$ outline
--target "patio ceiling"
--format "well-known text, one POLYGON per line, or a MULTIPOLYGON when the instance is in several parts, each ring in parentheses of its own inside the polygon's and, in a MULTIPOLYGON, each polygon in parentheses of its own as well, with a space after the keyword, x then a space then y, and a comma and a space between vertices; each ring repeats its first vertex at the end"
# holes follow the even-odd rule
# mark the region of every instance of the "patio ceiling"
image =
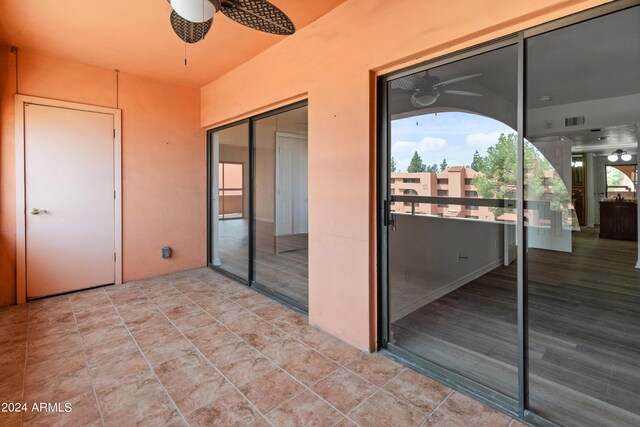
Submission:
MULTIPOLYGON (((183 61, 185 45, 174 33, 169 22, 171 7, 166 0, 94 0, 72 1, 46 0, 2 0, 0 19, 0 43, 75 61, 200 87, 210 82, 284 39, 284 37, 259 32, 242 26, 230 20, 220 13, 215 16, 213 27, 204 41, 186 47, 188 60, 187 67, 183 61)), ((299 30, 327 13, 346 0, 271 0, 275 5, 288 14, 299 30)))

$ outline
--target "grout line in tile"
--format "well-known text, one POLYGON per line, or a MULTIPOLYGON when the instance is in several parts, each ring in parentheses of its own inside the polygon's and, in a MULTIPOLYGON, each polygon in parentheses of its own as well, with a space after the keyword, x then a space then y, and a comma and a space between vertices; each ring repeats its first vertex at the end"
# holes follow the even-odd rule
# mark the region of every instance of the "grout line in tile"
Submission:
MULTIPOLYGON (((131 339, 132 339, 136 347, 142 356, 144 358, 152 373, 175 408, 185 424, 189 425, 187 421, 185 416, 166 389, 164 385, 160 380, 147 357, 142 350, 133 336, 129 328, 120 314, 117 306, 113 302, 110 297, 108 293, 105 293, 114 307, 119 317, 131 339)), ((145 293, 136 285, 134 285, 137 289, 141 291, 145 297, 151 301, 145 293)), ((166 424, 169 422, 165 422, 165 426, 166 424)))
MULTIPOLYGON (((241 392, 237 386, 216 366, 203 354, 200 350, 174 323, 161 309, 158 309, 162 314, 171 324, 192 346, 218 373, 220 375, 250 404, 252 408, 258 412, 262 418, 266 419, 265 415, 261 412, 245 394, 241 392)), ((193 300, 172 285, 169 285, 193 302, 193 300)), ((144 291, 138 287, 138 288, 145 296, 151 300, 144 291)), ((219 323, 221 323, 212 316, 205 310, 206 313, 219 323)), ((230 393, 228 392, 216 399, 216 400, 230 393)), ((188 421, 183 417, 186 424, 189 425, 188 421)), ((271 426, 272 424, 268 420, 267 421, 271 426)), ((196 408, 193 412, 201 408, 196 408)))
POLYGON ((85 368, 91 384, 95 402, 99 412, 101 421, 103 426, 106 426, 102 409, 99 402, 95 386, 89 365, 84 343, 84 339, 80 333, 74 306, 72 301, 69 296, 69 305, 70 303, 76 329, 76 332, 80 340, 81 345, 85 362, 85 368))
POLYGON ((452 389, 443 400, 428 414, 426 419, 420 424, 420 427, 425 426, 427 421, 429 421, 440 407, 455 393, 452 389))

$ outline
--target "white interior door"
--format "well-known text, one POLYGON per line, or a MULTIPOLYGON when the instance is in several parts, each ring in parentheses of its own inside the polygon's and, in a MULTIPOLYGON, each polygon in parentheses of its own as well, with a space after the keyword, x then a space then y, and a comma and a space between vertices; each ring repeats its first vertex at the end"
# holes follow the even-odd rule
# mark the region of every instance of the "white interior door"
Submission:
POLYGON ((50 295, 116 282, 115 244, 116 246, 114 116, 109 114, 30 104, 25 105, 25 195, 26 217, 26 284, 28 298, 50 295))

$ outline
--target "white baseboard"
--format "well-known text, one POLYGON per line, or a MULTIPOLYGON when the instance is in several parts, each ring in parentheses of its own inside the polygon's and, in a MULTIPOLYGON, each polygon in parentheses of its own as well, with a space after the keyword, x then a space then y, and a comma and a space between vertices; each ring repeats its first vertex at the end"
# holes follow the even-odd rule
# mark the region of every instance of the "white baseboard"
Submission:
POLYGON ((484 266, 448 284, 441 287, 426 295, 419 300, 404 308, 396 313, 392 313, 391 322, 394 322, 453 291, 466 284, 478 278, 503 265, 503 260, 499 259, 492 263, 484 266))

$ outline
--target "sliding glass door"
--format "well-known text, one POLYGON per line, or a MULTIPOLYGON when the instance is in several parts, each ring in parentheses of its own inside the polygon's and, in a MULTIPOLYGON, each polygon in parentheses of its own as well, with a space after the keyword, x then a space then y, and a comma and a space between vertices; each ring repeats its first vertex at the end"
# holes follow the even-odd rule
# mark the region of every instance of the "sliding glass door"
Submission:
POLYGON ((550 421, 567 426, 639 426, 640 422, 640 255, 638 248, 638 210, 636 194, 640 112, 640 6, 625 8, 615 3, 521 33, 516 36, 380 78, 379 165, 380 338, 383 347, 444 380, 536 425, 550 421))
POLYGON ((517 175, 517 44, 507 46, 388 81, 388 106, 390 125, 389 207, 391 226, 388 230, 390 343, 408 351, 433 364, 447 369, 510 397, 517 397, 517 296, 515 235, 517 216, 515 211, 517 175))
POLYGON ((300 103, 226 126, 209 131, 209 165, 208 169, 209 189, 209 266, 244 282, 300 310, 307 311, 308 303, 308 212, 307 103, 300 103))

